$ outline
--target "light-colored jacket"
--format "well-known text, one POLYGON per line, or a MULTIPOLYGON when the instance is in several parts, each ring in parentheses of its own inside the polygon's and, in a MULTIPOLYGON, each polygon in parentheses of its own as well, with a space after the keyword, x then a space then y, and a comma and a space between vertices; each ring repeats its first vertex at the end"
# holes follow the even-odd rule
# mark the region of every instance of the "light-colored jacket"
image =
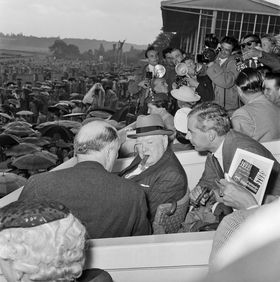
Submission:
POLYGON ((228 110, 233 110, 238 108, 239 102, 237 89, 235 83, 235 81, 239 73, 236 66, 236 62, 234 57, 230 56, 220 67, 219 62, 219 58, 217 58, 213 65, 207 68, 206 72, 212 81, 215 95, 215 102, 224 107, 228 110))
POLYGON ((265 98, 262 94, 255 99, 238 109, 234 112, 231 118, 232 124, 234 129, 247 135, 260 142, 264 142, 269 141, 280 138, 280 108, 265 98))

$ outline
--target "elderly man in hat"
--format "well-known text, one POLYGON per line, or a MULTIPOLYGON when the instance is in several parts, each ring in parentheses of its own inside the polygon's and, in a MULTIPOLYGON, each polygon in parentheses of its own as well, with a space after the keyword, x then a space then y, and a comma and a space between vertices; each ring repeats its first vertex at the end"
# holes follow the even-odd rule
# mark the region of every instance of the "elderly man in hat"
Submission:
POLYGON ((138 116, 136 123, 136 134, 128 136, 131 138, 137 138, 135 148, 138 154, 137 156, 127 168, 120 173, 121 176, 127 179, 131 179, 140 185, 146 193, 148 204, 148 216, 151 222, 153 222, 157 208, 160 204, 177 201, 183 197, 188 190, 187 176, 182 166, 173 152, 168 146, 168 136, 172 135, 173 131, 164 128, 164 124, 162 118, 158 115, 152 114, 147 116, 138 116))

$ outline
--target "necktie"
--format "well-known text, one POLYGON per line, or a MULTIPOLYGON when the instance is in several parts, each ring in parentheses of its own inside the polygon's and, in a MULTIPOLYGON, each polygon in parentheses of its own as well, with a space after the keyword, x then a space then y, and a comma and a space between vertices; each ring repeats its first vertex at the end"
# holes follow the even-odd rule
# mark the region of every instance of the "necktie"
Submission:
POLYGON ((224 173, 220 165, 218 160, 217 159, 214 155, 214 154, 211 155, 212 159, 212 162, 215 168, 216 172, 219 177, 220 178, 224 178, 224 173))

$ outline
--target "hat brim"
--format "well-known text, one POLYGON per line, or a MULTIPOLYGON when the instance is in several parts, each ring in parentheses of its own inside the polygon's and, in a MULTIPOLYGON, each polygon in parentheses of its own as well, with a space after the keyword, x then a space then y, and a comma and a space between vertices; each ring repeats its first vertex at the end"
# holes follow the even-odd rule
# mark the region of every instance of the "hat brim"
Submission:
POLYGON ((165 135, 169 136, 173 134, 174 132, 171 130, 165 129, 167 130, 156 130, 148 132, 138 133, 130 135, 127 135, 127 138, 135 139, 135 138, 147 136, 158 135, 165 135))
POLYGON ((202 97, 197 94, 194 94, 194 96, 192 100, 188 99, 187 99, 181 95, 175 92, 175 93, 171 91, 171 95, 177 100, 184 102, 196 102, 200 100, 201 98, 202 97))

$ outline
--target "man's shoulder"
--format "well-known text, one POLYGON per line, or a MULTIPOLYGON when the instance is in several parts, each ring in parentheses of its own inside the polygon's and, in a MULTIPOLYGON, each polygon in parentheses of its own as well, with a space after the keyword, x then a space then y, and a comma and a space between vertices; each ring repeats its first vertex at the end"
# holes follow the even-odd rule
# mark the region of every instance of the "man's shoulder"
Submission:
POLYGON ((238 132, 234 130, 229 130, 231 131, 227 133, 225 140, 223 149, 223 153, 227 154, 227 153, 231 152, 235 152, 236 148, 247 150, 254 153, 258 153, 262 155, 271 155, 271 153, 259 142, 255 140, 249 136, 240 132, 238 132))
POLYGON ((171 173, 175 173, 185 175, 185 173, 184 169, 182 165, 178 159, 176 155, 172 150, 171 148, 168 148, 164 154, 159 166, 161 173, 161 174, 166 175, 167 178, 171 173))
POLYGON ((237 116, 242 114, 246 114, 248 112, 247 110, 248 106, 246 105, 244 105, 234 111, 231 118, 233 118, 237 116))

